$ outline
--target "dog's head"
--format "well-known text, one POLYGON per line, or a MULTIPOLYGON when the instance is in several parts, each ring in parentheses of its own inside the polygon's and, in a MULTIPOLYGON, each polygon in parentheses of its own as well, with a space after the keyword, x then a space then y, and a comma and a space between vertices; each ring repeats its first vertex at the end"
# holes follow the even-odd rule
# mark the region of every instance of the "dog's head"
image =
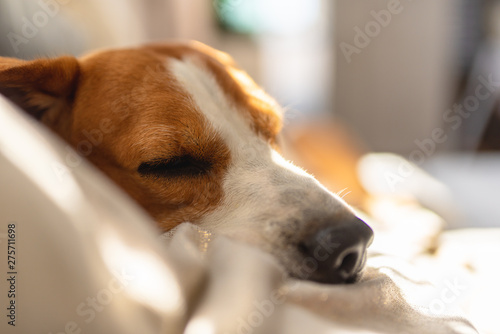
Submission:
POLYGON ((50 128, 103 171, 141 205, 155 219, 162 230, 166 231, 185 221, 255 244, 276 256, 292 276, 323 282, 336 283, 354 281, 365 263, 367 245, 371 242, 372 232, 339 197, 329 192, 307 173, 284 160, 278 152, 278 136, 281 126, 282 111, 275 101, 267 95, 243 72, 236 68, 229 56, 198 43, 151 45, 139 48, 97 52, 80 59, 69 57, 28 61, 0 58, 0 92, 50 128))

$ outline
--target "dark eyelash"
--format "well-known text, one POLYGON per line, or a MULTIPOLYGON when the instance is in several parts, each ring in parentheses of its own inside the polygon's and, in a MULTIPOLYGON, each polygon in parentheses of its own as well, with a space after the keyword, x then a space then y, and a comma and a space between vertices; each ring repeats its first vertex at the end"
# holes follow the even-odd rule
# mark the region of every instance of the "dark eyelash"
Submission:
POLYGON ((188 155, 176 157, 170 159, 162 160, 157 160, 141 163, 137 170, 140 175, 144 176, 167 177, 196 176, 207 174, 211 167, 211 163, 206 161, 200 160, 188 155))

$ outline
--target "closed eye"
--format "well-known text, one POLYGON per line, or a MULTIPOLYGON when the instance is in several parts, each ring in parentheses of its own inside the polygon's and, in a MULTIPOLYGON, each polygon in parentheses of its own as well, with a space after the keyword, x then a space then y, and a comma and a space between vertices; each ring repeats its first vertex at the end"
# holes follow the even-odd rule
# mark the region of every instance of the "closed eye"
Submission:
POLYGON ((211 163, 207 161, 197 159, 189 155, 185 155, 168 159, 155 160, 142 163, 138 168, 138 173, 142 176, 162 177, 169 178, 186 176, 189 177, 198 176, 206 174, 211 169, 211 163))

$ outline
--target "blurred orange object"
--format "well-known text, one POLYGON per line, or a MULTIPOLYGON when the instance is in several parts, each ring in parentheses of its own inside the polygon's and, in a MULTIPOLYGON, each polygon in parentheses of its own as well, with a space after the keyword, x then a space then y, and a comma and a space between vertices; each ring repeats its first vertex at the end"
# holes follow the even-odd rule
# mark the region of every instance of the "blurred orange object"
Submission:
POLYGON ((360 157, 366 152, 357 138, 340 122, 330 119, 318 119, 315 120, 291 124, 286 127, 284 133, 286 144, 284 151, 285 157, 293 161, 313 175, 326 187, 331 191, 339 194, 350 204, 356 207, 363 208, 368 196, 366 192, 361 185, 357 175, 357 163, 360 157))

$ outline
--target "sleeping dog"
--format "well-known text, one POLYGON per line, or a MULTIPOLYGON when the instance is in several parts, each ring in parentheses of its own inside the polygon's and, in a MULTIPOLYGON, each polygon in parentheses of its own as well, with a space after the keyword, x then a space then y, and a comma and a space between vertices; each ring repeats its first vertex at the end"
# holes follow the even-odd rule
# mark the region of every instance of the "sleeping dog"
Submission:
POLYGON ((311 176, 284 159, 279 152, 279 136, 283 110, 242 71, 237 68, 229 55, 195 42, 149 45, 136 48, 100 51, 81 58, 65 57, 27 61, 0 57, 0 92, 53 131, 105 173, 150 214, 164 232, 183 222, 189 221, 209 230, 253 244, 274 255, 291 276, 326 283, 355 282, 359 277, 366 259, 366 247, 372 242, 373 232, 342 199, 328 191, 311 176))

